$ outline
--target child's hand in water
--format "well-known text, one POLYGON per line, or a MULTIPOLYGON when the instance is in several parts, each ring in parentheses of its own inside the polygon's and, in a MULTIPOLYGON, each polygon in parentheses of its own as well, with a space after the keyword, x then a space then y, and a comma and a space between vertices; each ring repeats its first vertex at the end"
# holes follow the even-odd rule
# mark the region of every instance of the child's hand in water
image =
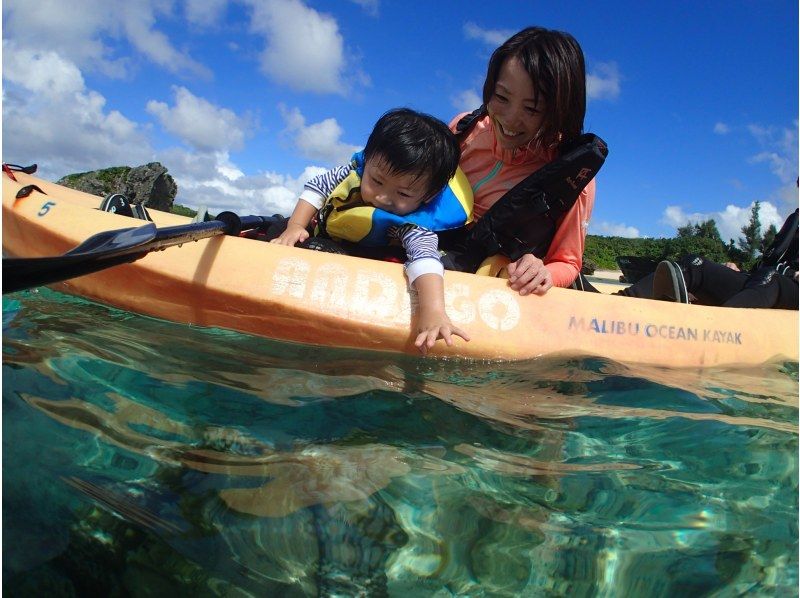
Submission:
POLYGON ((416 278, 414 285, 418 294, 418 308, 417 335, 414 343, 423 355, 427 355, 428 350, 432 348, 438 339, 443 339, 448 346, 452 346, 453 342, 452 336, 458 336, 466 341, 470 340, 469 335, 459 327, 453 325, 446 313, 444 297, 444 284, 442 275, 433 273, 426 273, 416 278))
POLYGON ((453 342, 453 336, 458 336, 468 342, 470 339, 469 335, 463 330, 453 324, 443 310, 429 310, 421 309, 418 325, 418 333, 414 344, 420 351, 423 355, 427 355, 428 350, 432 348, 438 339, 443 339, 448 346, 452 346, 453 342))

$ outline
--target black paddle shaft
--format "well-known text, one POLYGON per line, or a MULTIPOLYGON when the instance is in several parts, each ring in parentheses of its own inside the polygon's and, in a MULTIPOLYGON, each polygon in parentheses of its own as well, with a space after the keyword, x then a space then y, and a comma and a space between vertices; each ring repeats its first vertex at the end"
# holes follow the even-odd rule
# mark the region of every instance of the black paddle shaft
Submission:
POLYGON ((4 258, 2 264, 3 275, 2 286, 3 294, 74 278, 140 259, 152 251, 223 234, 238 235, 241 231, 264 227, 274 221, 274 217, 251 216, 239 217, 231 212, 223 212, 212 221, 158 228, 152 223, 136 228, 128 228, 98 233, 65 254, 60 256, 33 258, 4 258))

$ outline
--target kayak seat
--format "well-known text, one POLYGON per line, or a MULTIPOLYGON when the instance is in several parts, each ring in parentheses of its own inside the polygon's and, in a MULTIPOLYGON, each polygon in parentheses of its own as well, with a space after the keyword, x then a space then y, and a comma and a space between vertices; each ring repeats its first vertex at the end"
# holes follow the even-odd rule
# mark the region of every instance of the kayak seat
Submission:
POLYGON ((508 279, 509 277, 507 267, 510 262, 509 258, 501 254, 495 254, 484 259, 482 263, 479 266, 475 273, 479 275, 508 279))
POLYGON ((335 241, 329 238, 311 236, 297 246, 299 247, 312 250, 325 252, 329 253, 347 255, 347 252, 335 241))
POLYGON ((100 210, 130 217, 142 220, 153 221, 143 204, 131 203, 123 194, 117 193, 111 193, 103 199, 100 206, 100 210))

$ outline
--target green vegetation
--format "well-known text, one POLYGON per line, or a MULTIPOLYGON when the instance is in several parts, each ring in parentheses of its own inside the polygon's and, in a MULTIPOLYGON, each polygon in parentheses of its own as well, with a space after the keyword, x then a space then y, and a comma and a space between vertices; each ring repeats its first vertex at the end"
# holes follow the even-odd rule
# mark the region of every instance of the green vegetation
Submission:
POLYGON ((753 266, 761 250, 769 245, 777 232, 773 224, 762 236, 759 215, 760 203, 756 201, 752 209, 749 223, 741 229, 744 236, 736 242, 732 239, 726 244, 721 237, 713 219, 698 223, 690 223, 678 229, 675 238, 629 238, 588 235, 584 255, 584 262, 602 269, 617 269, 616 256, 635 256, 649 258, 658 261, 666 259, 676 260, 687 254, 697 254, 714 261, 722 263, 730 261, 737 263, 743 269, 748 269, 753 266))
POLYGON ((188 207, 178 204, 173 204, 170 211, 175 214, 191 217, 193 218, 197 213, 196 211, 188 207))
POLYGON ((113 167, 97 171, 97 177, 105 184, 111 184, 126 177, 130 171, 132 167, 122 166, 120 167, 113 167))
POLYGON ((104 185, 112 184, 126 176, 130 171, 132 167, 123 166, 118 167, 112 167, 98 171, 94 171, 70 174, 61 179, 67 183, 73 183, 88 175, 96 176, 104 185))

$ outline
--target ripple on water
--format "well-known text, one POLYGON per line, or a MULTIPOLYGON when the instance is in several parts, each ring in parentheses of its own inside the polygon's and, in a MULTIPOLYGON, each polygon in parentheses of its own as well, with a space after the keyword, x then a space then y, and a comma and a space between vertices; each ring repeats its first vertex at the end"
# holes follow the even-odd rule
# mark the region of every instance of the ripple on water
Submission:
POLYGON ((677 370, 629 365, 596 358, 552 357, 517 363, 439 361, 278 343, 225 331, 178 326, 43 290, 16 294, 3 300, 4 589, 31 594, 54 588, 92 593, 151 592, 264 595, 373 594, 518 596, 552 594, 653 596, 796 592, 798 559, 797 363, 775 363, 749 369, 677 370))

